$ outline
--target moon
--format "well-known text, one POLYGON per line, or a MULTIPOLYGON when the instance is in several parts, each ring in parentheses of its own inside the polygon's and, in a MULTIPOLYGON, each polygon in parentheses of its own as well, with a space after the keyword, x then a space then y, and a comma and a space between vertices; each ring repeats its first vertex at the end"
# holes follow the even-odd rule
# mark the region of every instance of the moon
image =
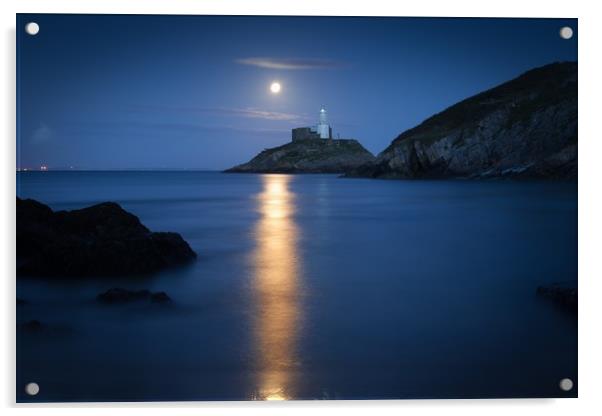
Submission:
POLYGON ((278 82, 272 82, 272 84, 270 86, 270 91, 274 94, 278 94, 281 90, 281 84, 278 82))
POLYGON ((26 24, 25 29, 26 33, 27 33, 32 36, 37 34, 38 33, 40 29, 39 25, 35 22, 30 22, 26 24))
POLYGON ((561 38, 565 39, 569 39, 572 38, 573 34, 573 31, 571 27, 566 26, 561 28, 559 33, 560 33, 561 38))

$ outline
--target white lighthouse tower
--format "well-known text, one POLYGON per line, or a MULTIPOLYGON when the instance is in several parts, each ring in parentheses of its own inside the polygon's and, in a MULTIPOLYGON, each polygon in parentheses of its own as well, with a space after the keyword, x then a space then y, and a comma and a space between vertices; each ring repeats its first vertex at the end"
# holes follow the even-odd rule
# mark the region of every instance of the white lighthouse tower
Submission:
POLYGON ((330 127, 328 124, 327 118, 327 114, 325 109, 322 105, 319 115, 319 123, 316 127, 317 133, 321 139, 327 139, 331 138, 331 133, 330 127))

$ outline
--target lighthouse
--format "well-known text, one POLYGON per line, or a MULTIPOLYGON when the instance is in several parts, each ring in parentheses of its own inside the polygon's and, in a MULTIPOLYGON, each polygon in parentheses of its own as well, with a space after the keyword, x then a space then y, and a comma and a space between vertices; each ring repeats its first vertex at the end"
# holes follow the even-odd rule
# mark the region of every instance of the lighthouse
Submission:
POLYGON ((310 127, 300 127, 292 129, 292 141, 307 140, 312 139, 332 139, 332 129, 328 123, 327 114, 326 110, 322 104, 319 114, 318 124, 310 127))
POLYGON ((327 114, 324 106, 321 106, 319 117, 319 122, 317 126, 316 125, 316 130, 318 134, 321 139, 327 139, 331 138, 331 129, 328 123, 327 118, 327 114))

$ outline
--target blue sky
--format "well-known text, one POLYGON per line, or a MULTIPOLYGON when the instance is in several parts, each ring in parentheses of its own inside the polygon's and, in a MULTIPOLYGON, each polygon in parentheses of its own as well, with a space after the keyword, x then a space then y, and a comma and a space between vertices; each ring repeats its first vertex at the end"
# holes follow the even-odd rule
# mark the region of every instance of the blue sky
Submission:
POLYGON ((320 105, 326 105, 335 136, 357 139, 374 154, 383 150, 398 134, 460 100, 512 78, 529 69, 556 61, 577 60, 577 35, 566 41, 559 36, 560 27, 570 25, 577 34, 577 19, 491 19, 180 16, 60 15, 20 14, 17 18, 17 67, 18 167, 36 168, 43 164, 52 168, 109 169, 223 169, 246 161, 263 149, 290 141, 290 128, 315 124, 320 105), (27 35, 22 28, 31 20, 40 24, 40 32, 35 36, 27 35), (280 81, 283 90, 277 96, 268 91, 272 81, 280 81))

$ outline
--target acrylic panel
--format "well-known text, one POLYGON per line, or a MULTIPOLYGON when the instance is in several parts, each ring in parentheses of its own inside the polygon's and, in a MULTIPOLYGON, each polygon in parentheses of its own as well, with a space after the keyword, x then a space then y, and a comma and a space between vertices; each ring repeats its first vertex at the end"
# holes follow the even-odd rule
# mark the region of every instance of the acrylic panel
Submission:
POLYGON ((510 398, 577 396, 577 19, 101 15, 21 14, 17 15, 16 386, 18 402, 510 398))

